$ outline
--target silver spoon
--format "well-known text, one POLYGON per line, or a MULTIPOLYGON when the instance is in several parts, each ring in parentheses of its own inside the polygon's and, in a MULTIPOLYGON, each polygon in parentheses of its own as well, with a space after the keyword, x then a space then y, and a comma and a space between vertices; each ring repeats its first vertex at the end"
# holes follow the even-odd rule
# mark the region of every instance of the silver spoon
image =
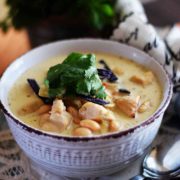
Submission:
POLYGON ((163 143, 162 143, 151 150, 151 151, 145 158, 142 166, 143 170, 142 175, 138 175, 130 179, 131 180, 143 180, 150 179, 167 180, 171 179, 180 178, 180 135, 176 135, 175 137, 167 137, 169 138, 163 140, 163 143))

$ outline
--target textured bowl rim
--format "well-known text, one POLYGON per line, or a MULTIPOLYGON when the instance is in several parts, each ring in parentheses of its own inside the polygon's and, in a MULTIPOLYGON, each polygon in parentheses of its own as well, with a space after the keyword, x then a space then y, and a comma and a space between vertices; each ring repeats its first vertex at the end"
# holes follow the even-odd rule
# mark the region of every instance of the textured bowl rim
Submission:
POLYGON ((151 115, 151 116, 141 123, 133 127, 123 131, 108 134, 92 136, 88 137, 82 137, 64 136, 60 135, 51 133, 47 133, 29 126, 19 120, 9 113, 0 100, 0 107, 5 114, 11 118, 16 124, 21 126, 22 128, 30 133, 35 133, 35 134, 49 137, 57 139, 61 139, 67 141, 75 141, 73 142, 80 141, 88 141, 101 139, 118 138, 119 138, 128 134, 132 133, 139 128, 144 127, 150 124, 156 120, 163 112, 166 108, 170 102, 172 95, 172 86, 173 88, 172 82, 168 73, 161 63, 156 60, 155 59, 144 52, 138 49, 131 46, 120 43, 115 41, 110 40, 98 39, 86 38, 83 38, 79 39, 74 39, 59 41, 52 42, 42 45, 39 46, 25 53, 19 57, 12 63, 10 64, 3 74, 2 77, 9 68, 21 57, 31 52, 47 46, 50 45, 57 43, 69 42, 69 43, 73 41, 100 41, 117 43, 127 48, 131 48, 131 50, 135 49, 135 51, 145 55, 151 59, 151 61, 155 61, 161 68, 164 72, 166 76, 166 79, 168 83, 168 88, 167 97, 163 97, 164 102, 161 106, 161 103, 155 113, 151 115))

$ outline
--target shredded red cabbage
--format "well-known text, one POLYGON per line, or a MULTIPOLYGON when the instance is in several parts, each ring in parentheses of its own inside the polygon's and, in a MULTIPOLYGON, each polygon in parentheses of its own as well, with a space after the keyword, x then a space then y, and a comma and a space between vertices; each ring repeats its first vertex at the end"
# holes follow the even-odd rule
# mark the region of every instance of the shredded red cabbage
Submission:
POLYGON ((121 93, 130 94, 131 92, 129 90, 125 89, 119 89, 120 94, 121 93))
POLYGON ((106 69, 97 69, 98 73, 98 75, 99 75, 101 79, 109 79, 107 80, 111 79, 112 74, 111 71, 110 71, 106 69))
POLYGON ((53 100, 53 98, 50 98, 39 96, 39 92, 40 88, 38 84, 35 79, 27 79, 27 81, 30 86, 36 95, 46 104, 52 104, 53 100))
POLYGON ((104 60, 99 60, 99 63, 102 64, 103 64, 104 68, 110 72, 111 72, 111 76, 108 80, 111 82, 114 82, 118 80, 117 76, 116 76, 107 64, 104 60))
POLYGON ((91 96, 87 96, 78 94, 78 96, 86 100, 97 104, 104 105, 105 105, 110 103, 106 101, 98 98, 95 98, 91 96))

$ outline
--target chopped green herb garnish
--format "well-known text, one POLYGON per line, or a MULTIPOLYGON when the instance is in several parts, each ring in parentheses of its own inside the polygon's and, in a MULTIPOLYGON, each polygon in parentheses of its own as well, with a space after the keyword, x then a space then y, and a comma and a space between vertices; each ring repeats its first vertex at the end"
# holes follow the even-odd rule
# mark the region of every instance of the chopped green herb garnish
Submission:
POLYGON ((65 96, 74 95, 73 96, 78 94, 82 95, 91 96, 97 98, 104 99, 106 98, 106 94, 104 90, 105 90, 99 77, 98 72, 96 66, 96 58, 94 54, 88 54, 72 53, 60 64, 58 64, 52 67, 48 70, 47 76, 45 80, 45 84, 48 88, 48 91, 49 97, 61 97, 65 96))

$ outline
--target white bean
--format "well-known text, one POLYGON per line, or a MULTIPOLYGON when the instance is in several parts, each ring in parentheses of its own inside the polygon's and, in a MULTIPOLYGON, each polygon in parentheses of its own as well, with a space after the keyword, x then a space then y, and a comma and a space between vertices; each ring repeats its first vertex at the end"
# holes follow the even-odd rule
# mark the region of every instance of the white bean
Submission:
POLYGON ((92 120, 88 119, 86 119, 81 121, 80 122, 80 126, 88 128, 93 131, 97 131, 101 129, 100 125, 96 122, 92 120))
POLYGON ((119 130, 119 123, 118 125, 117 121, 113 121, 115 120, 109 122, 109 130, 110 132, 114 132, 119 130))
POLYGON ((92 136, 92 133, 90 129, 83 127, 78 127, 80 128, 76 128, 73 132, 73 135, 76 136, 92 136))

